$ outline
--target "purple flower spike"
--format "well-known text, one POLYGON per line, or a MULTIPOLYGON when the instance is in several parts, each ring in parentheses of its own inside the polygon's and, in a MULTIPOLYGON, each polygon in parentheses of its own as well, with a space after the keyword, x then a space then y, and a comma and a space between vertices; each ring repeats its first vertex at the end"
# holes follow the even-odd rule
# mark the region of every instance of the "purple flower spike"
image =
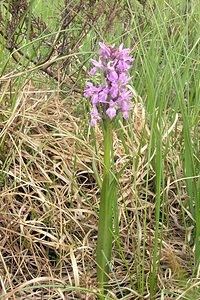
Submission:
POLYGON ((128 76, 127 72, 132 66, 133 58, 129 56, 131 49, 123 49, 123 43, 116 49, 114 45, 108 46, 101 42, 99 43, 100 49, 98 52, 99 60, 91 60, 94 67, 89 71, 90 76, 99 75, 98 71, 99 72, 103 73, 104 83, 100 85, 94 86, 93 83, 89 82, 86 83, 86 88, 84 91, 84 96, 91 99, 91 103, 93 108, 91 112, 91 120, 90 125, 94 126, 98 120, 104 120, 106 114, 112 121, 118 113, 118 112, 122 112, 123 118, 127 120, 129 115, 128 112, 131 108, 130 101, 132 94, 127 88, 127 84, 132 78, 128 76))

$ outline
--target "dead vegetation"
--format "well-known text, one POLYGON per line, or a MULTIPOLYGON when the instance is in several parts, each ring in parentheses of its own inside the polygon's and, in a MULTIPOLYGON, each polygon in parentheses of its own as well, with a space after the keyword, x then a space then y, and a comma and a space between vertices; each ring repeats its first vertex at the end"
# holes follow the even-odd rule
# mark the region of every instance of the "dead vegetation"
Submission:
MULTIPOLYGON (((96 128, 96 152, 90 142, 91 133, 83 119, 75 117, 76 112, 70 102, 79 101, 81 106, 82 98, 72 93, 71 99, 60 97, 56 90, 51 92, 36 92, 33 85, 29 82, 19 94, 13 111, 0 111, 7 121, 1 122, 1 135, 3 151, 1 155, 1 217, 0 222, 1 292, 9 294, 1 299, 97 299, 90 292, 68 290, 63 293, 63 288, 67 286, 82 287, 97 291, 95 268, 95 252, 97 233, 99 190, 92 166, 93 162, 101 174, 102 163, 102 138, 100 129, 96 128)), ((116 300, 121 294, 126 295, 122 299, 148 299, 148 288, 145 295, 140 295, 132 289, 124 258, 129 266, 133 283, 137 286, 137 272, 136 265, 140 265, 142 250, 145 244, 145 275, 148 279, 152 256, 154 232, 154 210, 155 202, 153 165, 148 170, 147 155, 149 128, 144 119, 148 119, 143 108, 136 105, 133 115, 132 127, 135 137, 133 146, 128 137, 126 129, 121 123, 121 128, 124 136, 127 140, 128 153, 126 153, 117 131, 114 135, 115 159, 116 167, 120 168, 131 156, 133 147, 135 155, 120 180, 119 201, 120 241, 123 252, 123 256, 115 244, 112 265, 116 272, 110 274, 111 298, 116 300), (139 150, 141 136, 145 126, 146 136, 144 146, 139 150), (147 211, 146 237, 144 240, 144 226, 145 210, 147 211), (133 174, 133 162, 137 158, 139 164, 133 174), (149 173, 148 194, 146 196, 146 180, 148 171, 149 173), (137 264, 133 263, 136 257, 137 264)), ((175 292, 177 288, 177 280, 185 279, 190 271, 190 263, 191 253, 185 241, 186 230, 184 224, 180 223, 182 205, 177 197, 177 186, 182 175, 177 173, 177 181, 169 175, 167 187, 167 198, 163 208, 163 213, 168 212, 168 226, 163 227, 163 236, 160 253, 161 265, 159 280, 159 286, 175 292)), ((187 195, 182 182, 180 187, 181 197, 186 202, 187 195)), ((178 119, 171 131, 179 128, 178 119)), ((193 228, 187 228, 189 236, 193 228)), ((166 164, 171 164, 170 157, 166 164)), ((186 220, 188 213, 185 209, 186 220)), ((175 299, 172 295, 168 299, 175 299)), ((179 171, 182 166, 178 165, 179 171)))

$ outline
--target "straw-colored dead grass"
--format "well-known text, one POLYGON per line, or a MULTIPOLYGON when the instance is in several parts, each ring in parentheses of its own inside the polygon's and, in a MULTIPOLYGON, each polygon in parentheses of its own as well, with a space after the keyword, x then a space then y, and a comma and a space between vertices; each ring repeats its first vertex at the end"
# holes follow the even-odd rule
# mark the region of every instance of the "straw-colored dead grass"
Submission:
MULTIPOLYGON (((93 173, 92 164, 96 164, 97 169, 101 172, 102 166, 102 137, 100 129, 96 128, 96 154, 90 142, 87 122, 84 115, 79 117, 77 107, 73 106, 74 101, 79 101, 81 114, 81 98, 73 94, 64 98, 55 91, 35 91, 34 86, 28 83, 18 95, 14 111, 7 107, 2 113, 1 134, 2 145, 1 162, 2 170, 1 179, 2 183, 0 209, 1 216, 0 223, 0 270, 1 293, 9 293, 3 299, 97 299, 89 292, 69 290, 63 293, 63 286, 78 286, 97 291, 97 286, 95 268, 95 251, 97 236, 99 189, 93 173)), ((134 141, 133 146, 125 128, 121 123, 121 129, 127 143, 128 154, 124 150, 123 145, 116 132, 114 136, 114 146, 116 166, 118 171, 132 155, 133 148, 135 153, 132 161, 127 167, 120 181, 119 202, 120 238, 121 246, 136 289, 132 289, 126 267, 118 248, 114 247, 112 263, 112 271, 110 275, 111 299, 116 299, 123 293, 122 299, 148 299, 148 288, 143 296, 137 290, 136 266, 134 262, 135 256, 139 267, 141 263, 142 246, 146 245, 145 256, 145 273, 148 281, 150 268, 150 263, 153 253, 155 195, 154 190, 154 178, 155 174, 152 165, 148 171, 147 157, 149 132, 144 109, 138 105, 135 109, 133 116, 134 141), (146 133, 146 139, 143 147, 138 151, 144 126, 146 133), (144 240, 144 213, 147 207, 146 240, 144 240), (133 163, 137 156, 138 162, 135 175, 133 173, 133 163), (146 198, 146 179, 149 171, 148 196, 146 198)), ((163 235, 161 257, 161 267, 159 279, 159 287, 175 291, 182 289, 177 283, 190 269, 190 260, 191 254, 185 242, 185 229, 182 223, 179 199, 186 200, 187 196, 184 186, 180 187, 181 197, 177 197, 177 182, 170 174, 171 160, 170 155, 166 165, 168 165, 167 199, 163 211, 169 214, 168 225, 163 228, 163 235)), ((181 178, 182 174, 177 172, 177 179, 181 178)), ((181 170, 181 165, 177 162, 177 169, 181 170)), ((164 299, 175 299, 173 296, 164 299)), ((188 229, 189 236, 192 229, 188 229)))

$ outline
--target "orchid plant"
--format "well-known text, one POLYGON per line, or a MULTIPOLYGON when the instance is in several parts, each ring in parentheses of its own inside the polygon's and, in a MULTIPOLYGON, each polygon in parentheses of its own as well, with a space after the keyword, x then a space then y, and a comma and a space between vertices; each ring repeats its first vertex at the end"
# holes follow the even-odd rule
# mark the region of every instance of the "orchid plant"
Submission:
POLYGON ((112 210, 117 209, 117 206, 114 202, 115 196, 116 178, 120 176, 122 172, 113 176, 111 154, 112 156, 112 137, 113 121, 120 112, 127 121, 132 106, 130 102, 132 95, 131 91, 127 89, 127 85, 131 79, 131 78, 127 73, 134 59, 129 56, 131 49, 123 49, 123 43, 117 48, 114 46, 107 46, 101 42, 99 43, 100 49, 98 52, 99 60, 91 60, 93 67, 89 73, 91 76, 95 76, 96 81, 100 84, 95 85, 91 82, 86 82, 86 88, 84 92, 84 96, 90 99, 92 108, 90 125, 94 127, 98 120, 103 123, 104 149, 104 169, 101 191, 99 216, 97 250, 97 277, 100 288, 104 291, 108 280, 109 269, 112 251, 113 231, 113 216, 117 214, 112 210))

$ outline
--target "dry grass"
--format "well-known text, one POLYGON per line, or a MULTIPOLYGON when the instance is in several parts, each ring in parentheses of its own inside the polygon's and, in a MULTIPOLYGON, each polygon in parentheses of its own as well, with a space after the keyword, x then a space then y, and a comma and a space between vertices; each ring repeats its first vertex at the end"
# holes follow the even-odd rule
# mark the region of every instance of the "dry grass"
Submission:
MULTIPOLYGON (((82 104, 80 95, 72 94, 65 98, 61 97, 57 91, 39 91, 29 82, 18 95, 14 111, 7 107, 1 111, 2 118, 1 127, 2 152, 1 154, 2 180, 0 210, 0 270, 1 293, 9 293, 3 299, 97 299, 89 292, 68 290, 64 292, 62 287, 67 286, 82 287, 97 291, 95 267, 95 251, 97 236, 97 218, 99 195, 99 188, 93 175, 92 164, 95 160, 97 169, 101 172, 102 166, 102 137, 100 129, 96 128, 96 153, 90 143, 90 131, 87 133, 87 122, 78 116, 77 105, 73 106, 74 102, 82 104)), ((124 255, 136 287, 136 271, 134 261, 134 247, 142 249, 145 244, 145 274, 148 281, 153 249, 155 196, 154 191, 154 171, 151 165, 148 187, 148 198, 146 202, 146 181, 148 169, 147 154, 150 129, 145 121, 145 111, 138 105, 133 115, 134 146, 131 141, 126 128, 121 125, 128 147, 129 154, 126 153, 116 131, 114 136, 115 158, 117 170, 132 156, 133 145, 138 159, 138 165, 134 185, 133 174, 133 165, 130 163, 121 179, 121 186, 119 198, 120 240, 124 255), (145 208, 147 211, 146 240, 143 239, 143 226, 145 208), (142 131, 145 126, 146 138, 143 147, 139 150, 142 131)), ((163 211, 168 215, 168 223, 163 229, 163 235, 161 257, 161 268, 159 278, 160 289, 168 289, 173 292, 184 290, 178 281, 185 279, 191 270, 190 263, 191 253, 185 241, 186 230, 182 221, 181 212, 183 206, 179 199, 187 201, 186 189, 182 182, 181 165, 178 158, 179 153, 174 153, 177 164, 177 179, 173 178, 170 173, 172 161, 170 156, 165 163, 169 172, 167 186, 167 200, 163 211), (177 191, 182 195, 177 198, 177 191)), ((110 275, 111 299, 117 299, 120 295, 120 291, 124 294, 123 299, 148 299, 148 285, 144 296, 131 287, 125 264, 116 246, 113 253, 112 265, 113 271, 110 275)), ((176 127, 176 135, 181 129, 178 119, 170 130, 172 135, 176 127)), ((192 228, 187 228, 187 235, 189 240, 192 228)), ((166 299, 177 299, 173 295, 166 299)), ((187 220, 188 212, 185 208, 185 215, 187 220)), ((135 253, 140 264, 138 253, 135 253)), ((161 297, 158 291, 157 300, 161 297)))

